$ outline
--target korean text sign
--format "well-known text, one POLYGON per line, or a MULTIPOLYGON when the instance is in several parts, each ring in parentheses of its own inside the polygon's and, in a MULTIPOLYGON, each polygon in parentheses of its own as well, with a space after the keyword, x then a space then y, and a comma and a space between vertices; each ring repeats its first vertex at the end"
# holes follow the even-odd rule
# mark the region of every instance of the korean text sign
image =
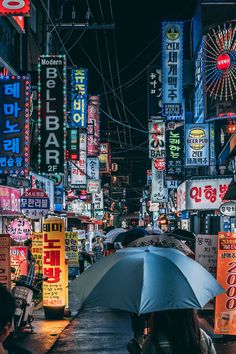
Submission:
POLYGON ((0 283, 7 287, 10 291, 11 285, 10 264, 10 239, 9 235, 0 235, 0 283))
POLYGON ((26 76, 0 76, 0 113, 1 117, 0 134, 0 174, 12 174, 27 175, 29 168, 29 109, 30 87, 30 78, 26 76))
POLYGON ((100 165, 100 172, 103 174, 110 174, 110 162, 111 158, 110 153, 110 147, 109 143, 101 143, 100 146, 100 153, 99 157, 100 165))
POLYGON ((158 117, 162 116, 162 70, 159 68, 150 66, 148 72, 148 116, 149 118, 158 117))
POLYGON ((215 320, 214 333, 221 334, 236 335, 236 234, 232 233, 220 232, 218 236, 218 247, 217 270, 217 280, 225 290, 226 292, 217 296, 216 298, 215 315, 215 320))
POLYGON ((0 3, 0 15, 29 15, 30 13, 30 0, 13 0, 15 1, 9 0, 1 0, 0 3))
POLYGON ((163 116, 169 118, 173 119, 175 118, 179 119, 183 118, 183 22, 163 22, 162 27, 162 44, 163 48, 162 52, 163 68, 163 79, 162 83, 163 95, 163 99, 162 106, 163 116))
POLYGON ((46 220, 45 221, 43 227, 43 273, 44 277, 47 277, 47 281, 44 281, 43 286, 43 307, 65 307, 65 289, 66 285, 65 252, 65 233, 64 222, 58 218, 51 218, 46 220))
POLYGON ((215 277, 216 277, 217 254, 218 242, 218 236, 216 235, 197 235, 196 237, 195 254, 195 260, 198 262, 205 268, 215 277))
POLYGON ((71 89, 72 93, 71 106, 71 127, 84 128, 86 128, 87 124, 87 69, 72 69, 71 74, 71 89))
POLYGON ((185 128, 186 136, 186 163, 185 161, 186 166, 205 166, 209 165, 209 154, 210 150, 209 143, 210 145, 209 128, 209 124, 186 124, 186 130, 185 128))
POLYGON ((43 272, 43 233, 33 233, 32 238, 32 254, 36 263, 36 271, 38 271, 41 275, 43 272))
POLYGON ((79 262, 78 261, 78 232, 66 232, 65 235, 65 247, 67 258, 68 256, 69 267, 78 267, 79 262))
POLYGON ((22 212, 25 216, 31 219, 41 219, 41 218, 46 216, 48 213, 50 206, 50 201, 47 194, 43 191, 38 189, 29 189, 24 192, 20 199, 20 203, 22 212))
POLYGON ((19 189, 5 186, 0 186, 0 211, 1 215, 18 215, 21 213, 20 208, 20 191, 19 189))
POLYGON ((86 187, 87 179, 87 133, 80 132, 79 143, 80 141, 80 146, 79 151, 80 157, 78 161, 75 161, 71 162, 71 185, 76 188, 84 188, 86 187))
POLYGON ((156 119, 152 119, 149 123, 149 158, 153 159, 156 158, 161 158, 165 157, 165 124, 163 121, 156 119))
POLYGON ((167 176, 178 179, 182 179, 184 171, 184 143, 183 145, 184 137, 184 125, 178 125, 179 122, 168 122, 166 132, 166 154, 167 176))
POLYGON ((87 175, 92 179, 99 179, 99 158, 97 157, 88 157, 87 160, 87 175))
POLYGON ((88 109, 88 117, 87 138, 87 155, 90 156, 98 156, 99 154, 99 149, 100 131, 100 127, 99 110, 100 100, 99 96, 92 96, 89 98, 88 109))
POLYGON ((40 135, 38 160, 39 168, 41 173, 50 174, 64 173, 65 169, 66 139, 66 61, 65 56, 60 55, 56 56, 41 56, 38 67, 38 72, 39 76, 38 81, 38 99, 39 103, 38 116, 38 123, 40 135))

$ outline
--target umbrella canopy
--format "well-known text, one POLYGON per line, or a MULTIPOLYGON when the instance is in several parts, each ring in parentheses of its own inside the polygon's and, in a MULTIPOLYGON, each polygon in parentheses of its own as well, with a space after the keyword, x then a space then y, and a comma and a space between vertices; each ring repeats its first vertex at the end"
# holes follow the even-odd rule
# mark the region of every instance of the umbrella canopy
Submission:
POLYGON ((175 239, 173 236, 169 236, 165 234, 161 235, 157 235, 153 234, 155 235, 149 235, 138 239, 129 244, 129 247, 134 247, 155 246, 169 248, 175 248, 189 256, 194 256, 194 254, 189 247, 179 240, 175 239))
POLYGON ((113 243, 115 238, 120 234, 126 232, 126 230, 122 228, 116 228, 110 231, 106 234, 105 242, 109 243, 113 243))
POLYGON ((186 256, 181 252, 175 249, 160 248, 149 246, 150 247, 128 248, 119 251, 97 262, 79 277, 78 282, 78 295, 83 304, 91 307, 100 306, 119 309, 140 314, 164 310, 192 308, 202 308, 211 298, 224 291, 212 275, 198 263, 186 256))
POLYGON ((189 241, 191 241, 195 242, 195 234, 193 232, 182 229, 176 228, 178 229, 173 230, 170 234, 178 239, 189 241))
POLYGON ((122 233, 121 233, 115 238, 114 242, 123 242, 121 243, 125 246, 132 242, 133 241, 148 234, 148 232, 143 228, 134 228, 122 233))
POLYGON ((146 228, 146 232, 147 231, 149 235, 160 235, 165 233, 158 227, 151 228, 153 227, 149 228, 146 228))

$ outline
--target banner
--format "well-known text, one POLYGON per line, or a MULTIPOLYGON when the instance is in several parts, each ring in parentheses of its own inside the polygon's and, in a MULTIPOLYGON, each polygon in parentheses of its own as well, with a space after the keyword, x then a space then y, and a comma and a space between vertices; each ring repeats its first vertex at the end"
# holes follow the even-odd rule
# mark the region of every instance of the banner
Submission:
POLYGON ((32 238, 32 249, 31 251, 34 259, 36 263, 36 271, 41 274, 43 273, 43 233, 33 233, 32 238))
POLYGON ((99 115, 100 97, 98 96, 92 96, 89 98, 88 109, 88 117, 87 138, 87 142, 88 140, 87 149, 87 156, 97 156, 99 155, 99 151, 100 129, 100 122, 99 115))
POLYGON ((214 332, 215 334, 236 335, 236 268, 236 233, 230 233, 220 232, 218 235, 218 247, 217 270, 217 280, 225 290, 226 292, 217 296, 216 299, 215 311, 214 332))
POLYGON ((27 76, 0 76, 0 112, 1 116, 0 135, 0 174, 12 174, 27 175, 29 170, 29 143, 30 139, 29 136, 30 132, 29 121, 30 116, 29 111, 30 85, 30 78, 27 76))
POLYGON ((86 188, 87 178, 87 134, 82 132, 80 132, 80 139, 79 137, 80 145, 80 157, 79 161, 75 161, 71 162, 71 186, 75 188, 86 188))
POLYGON ((174 179, 182 179, 184 175, 184 143, 183 145, 184 137, 184 125, 178 122, 168 122, 166 132, 166 176, 170 177, 174 179))
POLYGON ((87 124, 87 69, 72 69, 71 72, 71 96, 72 94, 71 101, 71 121, 70 125, 71 127, 80 128, 86 128, 87 124))
POLYGON ((67 231, 66 233, 65 231, 65 249, 68 260, 69 267, 77 267, 79 266, 78 251, 78 232, 71 232, 67 231))
POLYGON ((10 262, 10 239, 9 235, 0 235, 0 283, 5 286, 10 290, 11 288, 11 281, 10 262))
POLYGON ((9 0, 1 0, 0 3, 0 15, 4 15, 8 16, 11 15, 15 15, 19 16, 20 15, 29 16, 30 14, 30 0, 13 0, 15 1, 9 0))
POLYGON ((218 236, 216 235, 197 235, 196 237, 195 252, 195 260, 203 266, 209 272, 216 278, 217 255, 218 241, 218 236))
POLYGON ((39 141, 39 152, 38 159, 39 169, 41 173, 49 174, 65 173, 66 163, 66 80, 66 58, 62 55, 51 55, 47 56, 41 56, 39 60, 38 71, 38 75, 39 79, 38 84, 38 125, 40 138, 39 141))
POLYGON ((185 152, 186 157, 185 166, 208 166, 209 164, 210 139, 209 134, 209 124, 186 124, 185 128, 186 136, 186 154, 185 152))
POLYGON ((153 66, 149 66, 148 71, 148 115, 149 119, 151 118, 155 118, 163 116, 162 115, 162 70, 159 68, 153 66))
POLYGON ((149 157, 150 159, 159 158, 165 157, 165 123, 161 120, 156 119, 152 119, 149 123, 149 157))
POLYGON ((99 158, 97 157, 87 157, 87 174, 90 179, 99 179, 99 158))
POLYGON ((163 94, 162 110, 164 118, 165 116, 168 119, 184 119, 183 108, 183 22, 162 22, 162 51, 163 73, 163 80, 162 84, 163 94))

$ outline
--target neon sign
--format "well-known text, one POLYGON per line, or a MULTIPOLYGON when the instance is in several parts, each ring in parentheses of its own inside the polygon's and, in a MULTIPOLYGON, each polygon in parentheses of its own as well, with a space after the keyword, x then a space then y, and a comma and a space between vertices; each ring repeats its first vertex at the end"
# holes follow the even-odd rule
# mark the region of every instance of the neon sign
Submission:
POLYGON ((0 15, 18 15, 16 16, 23 15, 29 15, 30 13, 30 0, 1 0, 0 3, 0 15))

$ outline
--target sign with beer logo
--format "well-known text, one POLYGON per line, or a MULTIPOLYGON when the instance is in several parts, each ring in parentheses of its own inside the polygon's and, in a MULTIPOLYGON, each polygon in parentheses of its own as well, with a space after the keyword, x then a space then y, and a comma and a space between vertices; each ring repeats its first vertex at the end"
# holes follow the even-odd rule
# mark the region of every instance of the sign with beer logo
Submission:
POLYGON ((23 15, 29 15, 30 13, 30 0, 1 0, 0 3, 0 15, 8 15, 6 16, 13 15, 18 15, 16 16, 23 15))
POLYGON ((165 124, 163 120, 157 119, 152 119, 149 123, 149 158, 152 159, 161 158, 165 157, 165 124))
POLYGON ((179 120, 184 119, 183 108, 183 22, 163 22, 162 27, 162 46, 163 78, 162 85, 163 93, 162 112, 164 117, 167 117, 167 119, 177 119, 179 120))
POLYGON ((6 228, 7 233, 8 233, 13 240, 17 242, 23 242, 25 241, 31 236, 32 232, 32 226, 30 222, 26 219, 22 218, 17 218, 19 219, 14 219, 6 228))
POLYGON ((48 213, 50 206, 50 201, 47 194, 43 191, 38 189, 30 189, 26 191, 25 191, 21 197, 20 198, 20 204, 22 212, 25 216, 31 219, 39 219, 46 216, 48 213))
POLYGON ((55 56, 51 55, 47 56, 41 56, 39 61, 38 70, 39 81, 38 84, 38 123, 40 139, 39 140, 39 148, 38 163, 40 172, 50 175, 54 175, 60 173, 64 174, 66 166, 66 83, 66 58, 62 55, 55 56))
POLYGON ((209 166, 209 143, 210 142, 209 135, 209 124, 186 124, 186 166, 209 166))
POLYGON ((235 294, 236 274, 236 233, 219 232, 218 237, 218 246, 217 269, 217 280, 226 291, 222 294, 218 295, 216 298, 215 312, 214 331, 215 334, 236 335, 236 298, 235 294))
POLYGON ((220 206, 220 211, 223 215, 233 217, 235 217, 236 213, 236 203, 234 201, 230 201, 225 203, 220 206))

